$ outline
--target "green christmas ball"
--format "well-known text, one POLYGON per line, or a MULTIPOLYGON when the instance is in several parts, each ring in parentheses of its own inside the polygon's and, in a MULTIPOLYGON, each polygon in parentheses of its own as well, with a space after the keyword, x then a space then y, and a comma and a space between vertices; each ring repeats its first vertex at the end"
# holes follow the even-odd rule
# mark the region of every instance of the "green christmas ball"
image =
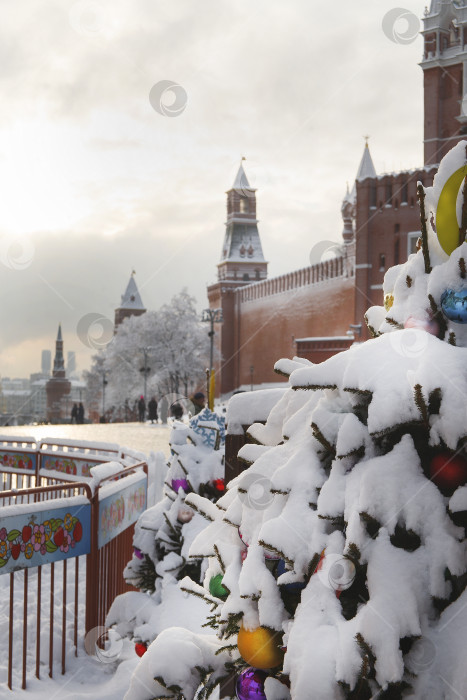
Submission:
POLYGON ((224 599, 228 596, 228 592, 226 588, 222 584, 222 580, 223 576, 222 574, 218 574, 212 578, 209 583, 209 590, 212 595, 219 598, 224 599))

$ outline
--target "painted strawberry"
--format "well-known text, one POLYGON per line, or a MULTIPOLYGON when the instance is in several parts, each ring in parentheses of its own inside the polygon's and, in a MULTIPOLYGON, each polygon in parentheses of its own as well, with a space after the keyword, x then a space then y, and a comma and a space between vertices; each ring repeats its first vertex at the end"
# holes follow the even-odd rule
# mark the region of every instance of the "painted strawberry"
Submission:
POLYGON ((80 521, 77 521, 75 525, 73 532, 73 537, 76 542, 79 542, 82 538, 83 531, 82 530, 82 525, 80 521))
POLYGON ((64 540, 64 529, 61 527, 59 527, 54 534, 53 538, 55 543, 57 547, 59 547, 63 544, 64 540))
POLYGON ((22 459, 21 458, 18 462, 18 468, 20 469, 24 469, 24 463, 22 459))
POLYGON ((17 560, 20 554, 21 550, 21 545, 18 543, 16 543, 11 545, 11 555, 14 560, 17 560))
POLYGON ((26 543, 30 540, 32 534, 32 530, 31 526, 27 525, 22 528, 22 540, 25 544, 26 543))

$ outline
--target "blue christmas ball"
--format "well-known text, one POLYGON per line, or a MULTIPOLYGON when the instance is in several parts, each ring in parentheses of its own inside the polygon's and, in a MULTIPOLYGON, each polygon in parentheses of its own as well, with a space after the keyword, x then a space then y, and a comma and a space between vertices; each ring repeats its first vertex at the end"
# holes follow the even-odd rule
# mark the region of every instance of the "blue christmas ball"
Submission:
MULTIPOLYGON (((295 583, 285 584, 281 584, 286 591, 294 592, 298 592, 302 590, 306 587, 306 582, 297 582, 295 583)), ((280 559, 277 566, 277 578, 289 570, 286 565, 286 560, 280 559)))
POLYGON ((453 322, 463 324, 467 323, 467 288, 459 291, 455 291, 451 289, 444 290, 440 300, 442 311, 447 318, 453 322))

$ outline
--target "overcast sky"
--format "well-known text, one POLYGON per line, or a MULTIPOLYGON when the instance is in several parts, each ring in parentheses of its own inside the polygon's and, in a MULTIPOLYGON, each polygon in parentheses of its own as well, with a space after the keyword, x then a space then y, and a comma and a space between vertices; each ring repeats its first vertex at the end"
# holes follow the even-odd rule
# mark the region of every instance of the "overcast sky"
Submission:
POLYGON ((370 147, 377 172, 416 167, 423 164, 421 36, 414 37, 412 16, 421 17, 426 1, 404 1, 407 17, 397 20, 391 40, 383 31, 383 19, 395 4, 386 0, 324 1, 307 0, 91 0, 0 0, 0 288, 0 376, 25 376, 40 369, 41 349, 53 349, 58 323, 62 322, 66 351, 75 350, 80 370, 88 365, 92 351, 77 337, 77 323, 92 312, 112 319, 133 268, 145 307, 154 310, 186 286, 201 309, 207 305, 206 285, 215 281, 224 232, 226 191, 233 182, 241 157, 246 155, 245 171, 257 191, 260 234, 271 277, 308 264, 311 247, 322 239, 339 241, 342 229, 340 206, 347 182, 353 181, 364 146, 363 135, 370 135, 370 147), (181 86, 169 116, 173 91, 156 98, 166 84, 167 80, 181 86))

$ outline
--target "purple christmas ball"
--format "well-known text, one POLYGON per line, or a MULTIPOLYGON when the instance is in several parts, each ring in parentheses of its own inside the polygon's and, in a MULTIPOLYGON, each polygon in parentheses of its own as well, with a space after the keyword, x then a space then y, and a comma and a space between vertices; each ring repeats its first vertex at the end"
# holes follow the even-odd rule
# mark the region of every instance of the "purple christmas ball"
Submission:
POLYGON ((172 488, 177 494, 179 490, 182 489, 187 493, 189 491, 189 487, 188 482, 186 479, 172 479, 172 488))
POLYGON ((266 700, 266 697, 264 689, 264 684, 268 674, 264 671, 252 667, 248 667, 237 676, 236 687, 236 693, 238 700, 266 700))
POLYGON ((137 558, 141 560, 144 559, 144 555, 140 549, 136 547, 133 547, 134 553, 137 558))

